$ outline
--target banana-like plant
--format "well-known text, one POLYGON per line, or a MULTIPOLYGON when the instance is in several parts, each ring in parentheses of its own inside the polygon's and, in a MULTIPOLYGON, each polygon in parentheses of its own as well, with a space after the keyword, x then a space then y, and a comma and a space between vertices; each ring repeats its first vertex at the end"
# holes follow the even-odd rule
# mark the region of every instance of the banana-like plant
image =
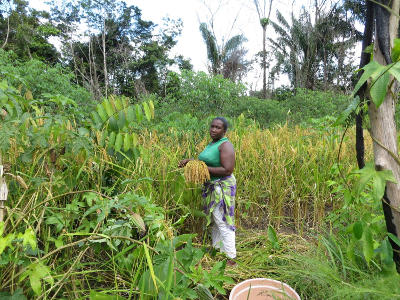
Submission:
POLYGON ((144 117, 149 121, 154 118, 154 105, 151 100, 137 104, 130 104, 129 98, 112 96, 97 105, 96 110, 92 112, 92 117, 94 125, 97 130, 96 137, 99 145, 118 152, 127 152, 136 148, 138 144, 138 137, 134 130, 135 126, 143 121, 144 117))

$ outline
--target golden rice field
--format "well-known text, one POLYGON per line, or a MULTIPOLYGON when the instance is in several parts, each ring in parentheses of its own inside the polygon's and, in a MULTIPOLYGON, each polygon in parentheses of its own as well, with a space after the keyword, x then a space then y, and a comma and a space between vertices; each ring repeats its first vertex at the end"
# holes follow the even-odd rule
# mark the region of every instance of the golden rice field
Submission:
MULTIPOLYGON (((82 209, 71 206, 86 201, 84 197, 87 193, 96 194, 109 201, 128 192, 146 196, 152 202, 163 208, 162 219, 158 220, 157 230, 168 238, 184 233, 199 233, 194 243, 199 246, 204 242, 205 232, 201 209, 200 185, 185 183, 184 169, 178 168, 179 161, 185 158, 196 158, 209 141, 208 131, 196 136, 170 128, 168 132, 162 134, 155 131, 144 131, 140 138, 140 156, 135 160, 129 157, 118 159, 104 148, 95 145, 92 152, 62 151, 54 139, 48 149, 34 150, 31 163, 19 164, 16 158, 26 150, 12 138, 10 151, 3 156, 3 163, 10 166, 9 173, 20 177, 27 185, 22 185, 19 180, 9 181, 12 191, 7 210, 6 225, 9 230, 18 230, 21 223, 30 222, 45 249, 51 249, 57 235, 72 235, 65 241, 68 257, 84 258, 86 268, 93 268, 98 277, 86 276, 87 269, 70 277, 78 276, 76 280, 83 288, 90 280, 92 287, 108 283, 110 274, 96 269, 105 257, 96 258, 91 248, 87 253, 74 246, 79 242, 73 238, 76 227, 83 227, 82 209), (50 219, 54 214, 65 219, 61 232, 54 232, 55 227, 50 219)), ((321 228, 328 212, 341 206, 341 198, 332 191, 328 181, 339 181, 340 177, 337 165, 340 147, 340 171, 345 176, 356 166, 355 141, 354 130, 350 130, 340 146, 342 131, 337 129, 318 129, 283 126, 263 130, 254 125, 245 126, 239 123, 226 134, 235 147, 236 159, 235 175, 238 186, 236 202, 236 212, 238 268, 227 268, 227 274, 237 281, 256 276, 268 276, 281 278, 296 285, 302 283, 278 273, 286 268, 290 271, 290 251, 307 252, 309 247, 304 238, 309 230, 321 228), (279 251, 272 249, 265 233, 269 223, 278 231, 281 247, 279 251)), ((137 281, 144 267, 138 262, 143 258, 138 257, 134 262, 131 272, 126 274, 123 266, 112 274, 119 274, 117 287, 124 287, 134 273, 137 281)), ((0 283, 10 287, 16 271, 11 263, 0 276, 0 283)), ((206 270, 210 270, 215 262, 224 258, 205 255, 201 263, 206 270)), ((147 222, 146 212, 139 209, 132 214, 143 224, 143 220, 147 222)), ((366 158, 371 160, 372 144, 370 138, 366 138, 366 158)), ((97 223, 91 234, 95 236, 99 228, 97 223)), ((61 275, 65 271, 61 265, 56 268, 61 275)), ((57 252, 63 247, 51 251, 43 257, 57 252)), ((115 210, 111 213, 116 217, 121 211, 115 210)), ((77 292, 86 295, 87 289, 77 292)), ((190 175, 198 179, 198 172, 190 175)), ((111 266, 115 269, 118 264, 113 262, 111 266)), ((233 288, 229 283, 224 288, 233 288)))
MULTIPOLYGON (((283 226, 301 232, 306 228, 317 227, 321 224, 327 211, 340 206, 339 199, 336 199, 326 181, 340 179, 337 166, 342 131, 332 130, 321 131, 297 126, 293 128, 286 125, 263 131, 253 126, 231 130, 227 135, 235 147, 236 155, 236 165, 234 173, 238 183, 238 194, 236 202, 236 216, 238 225, 250 228, 265 228, 270 223, 277 227, 283 226)), ((143 138, 144 154, 138 163, 132 168, 132 177, 138 178, 151 177, 153 182, 142 182, 135 188, 151 196, 159 204, 168 210, 175 209, 184 209, 198 196, 198 190, 188 191, 182 176, 183 172, 177 168, 178 162, 185 157, 196 157, 209 141, 207 131, 202 138, 187 135, 179 136, 172 129, 168 135, 162 135, 152 132, 143 138)), ((350 130, 341 146, 340 157, 340 171, 346 176, 356 165, 355 134, 350 130)), ((371 159, 372 147, 371 140, 366 137, 366 158, 371 159)))
MULTIPOLYGON (((270 223, 277 228, 283 227, 299 233, 306 229, 320 226, 327 211, 334 209, 340 205, 340 199, 335 198, 327 182, 329 180, 339 181, 338 156, 340 156, 340 172, 346 176, 356 165, 355 140, 354 130, 349 130, 345 137, 339 154, 342 131, 335 129, 320 130, 309 128, 281 126, 266 130, 260 129, 253 125, 245 126, 237 126, 228 132, 227 136, 235 147, 236 163, 234 173, 237 179, 238 191, 236 202, 236 222, 239 227, 263 229, 270 223)), ((200 185, 185 185, 184 171, 177 166, 182 158, 196 157, 209 141, 208 132, 201 136, 193 136, 187 133, 183 134, 172 127, 167 134, 159 134, 155 131, 143 133, 141 137, 141 156, 135 161, 129 159, 117 162, 104 148, 98 147, 93 156, 86 157, 84 153, 68 153, 58 158, 55 169, 49 170, 51 165, 42 158, 53 154, 48 150, 34 152, 33 163, 26 168, 17 166, 16 157, 25 150, 13 143, 9 152, 3 159, 5 163, 14 166, 14 172, 34 176, 57 174, 62 168, 62 164, 70 166, 62 172, 78 173, 76 179, 82 183, 76 186, 76 190, 97 189, 100 193, 105 173, 112 173, 114 179, 112 189, 120 189, 120 183, 124 181, 124 191, 132 190, 144 194, 164 208, 172 219, 189 213, 189 225, 198 221, 196 210, 201 210, 200 185)), ((372 142, 366 133, 366 159, 371 160, 372 142)), ((31 197, 38 197, 41 191, 37 190, 31 197)), ((48 187, 44 187, 42 192, 48 194, 48 187)), ((29 211, 33 207, 23 207, 29 211)), ((33 205, 35 201, 28 201, 33 205)))

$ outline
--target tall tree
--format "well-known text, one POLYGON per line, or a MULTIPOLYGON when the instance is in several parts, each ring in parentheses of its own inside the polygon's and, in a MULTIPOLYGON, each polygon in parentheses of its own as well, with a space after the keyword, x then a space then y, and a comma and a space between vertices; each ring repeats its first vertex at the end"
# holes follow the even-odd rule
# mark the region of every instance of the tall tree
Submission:
POLYGON ((110 93, 124 94, 130 96, 135 95, 141 91, 160 92, 161 82, 165 76, 166 70, 171 64, 185 62, 181 57, 175 58, 169 58, 169 52, 176 43, 176 38, 181 33, 182 21, 166 19, 163 25, 159 26, 150 21, 142 20, 141 10, 135 6, 127 6, 124 1, 109 1, 105 4, 101 1, 80 0, 68 1, 63 0, 61 5, 54 5, 53 13, 64 33, 64 38, 70 40, 69 45, 65 52, 68 62, 76 71, 79 81, 91 88, 97 98, 110 93), (88 24, 85 38, 77 38, 76 28, 70 27, 71 22, 78 23, 84 22, 88 24), (103 7, 96 7, 102 4, 106 5, 103 7))
POLYGON ((266 32, 272 8, 272 0, 269 1, 269 6, 268 13, 266 13, 266 8, 267 4, 266 0, 263 1, 263 5, 257 0, 253 0, 256 7, 257 12, 263 32, 263 46, 262 57, 263 79, 263 98, 266 99, 267 97, 267 81, 266 77, 267 63, 266 42, 266 32))
POLYGON ((245 58, 247 51, 242 44, 248 40, 242 35, 236 35, 229 39, 226 43, 218 44, 215 35, 208 27, 206 23, 201 23, 199 28, 207 48, 207 54, 210 65, 210 73, 215 75, 222 74, 224 78, 228 78, 234 81, 240 80, 247 70, 248 63, 245 58))
POLYGON ((311 22, 310 15, 307 11, 303 10, 298 20, 292 12, 291 19, 291 26, 281 13, 277 10, 277 18, 278 22, 270 22, 278 35, 276 39, 268 39, 272 45, 277 59, 276 71, 288 74, 289 78, 294 88, 305 87, 313 88, 318 65, 317 61, 316 40, 312 35, 313 29, 311 22))
MULTIPOLYGON (((390 232, 400 238, 400 167, 398 160, 397 131, 394 117, 395 113, 395 89, 398 83, 389 86, 389 92, 387 92, 383 102, 379 107, 371 100, 369 104, 369 116, 371 124, 371 135, 374 142, 373 145, 375 166, 377 170, 390 170, 398 183, 387 182, 386 189, 382 202, 388 232, 390 232)), ((392 64, 391 49, 393 47, 394 39, 397 35, 399 23, 398 16, 400 8, 400 0, 381 0, 374 4, 375 20, 376 24, 374 50, 374 60, 383 65, 392 64), (387 9, 390 8, 393 14, 387 9)), ((400 267, 400 257, 399 252, 400 248, 397 244, 392 242, 392 245, 395 250, 395 259, 400 267)), ((386 85, 382 88, 386 89, 386 85)))
POLYGON ((297 19, 292 12, 291 19, 291 26, 288 22, 278 10, 277 17, 278 22, 270 22, 278 35, 276 39, 269 38, 276 56, 277 63, 274 68, 275 72, 287 73, 294 88, 304 87, 312 89, 319 88, 327 89, 330 83, 340 86, 350 86, 352 73, 355 68, 352 66, 351 62, 346 64, 344 58, 355 44, 356 40, 360 39, 361 35, 355 28, 353 19, 345 18, 346 12, 342 7, 334 6, 327 11, 318 10, 318 17, 313 21, 309 12, 303 8, 299 17, 297 19))
MULTIPOLYGON (((347 0, 347 5, 350 10, 352 10, 354 15, 358 16, 363 21, 364 25, 364 31, 362 43, 362 51, 360 59, 360 63, 359 68, 361 69, 370 62, 371 55, 365 51, 368 46, 371 45, 373 37, 374 19, 374 4, 370 1, 366 0, 365 3, 351 2, 355 0, 347 0), (364 9, 360 9, 360 4, 364 4, 364 9)), ((356 155, 358 166, 361 170, 365 165, 365 161, 364 156, 365 152, 364 143, 363 122, 364 110, 362 109, 356 114, 356 155)), ((359 90, 357 93, 360 99, 360 102, 363 103, 366 101, 367 84, 365 83, 359 90)), ((359 80, 363 72, 359 72, 358 78, 359 80)))
POLYGON ((58 30, 49 21, 49 14, 43 11, 38 11, 28 7, 28 1, 20 0, 7 0, 0 4, 0 44, 2 49, 14 51, 20 59, 27 60, 35 58, 51 63, 56 63, 59 59, 59 55, 56 49, 48 40, 49 37, 58 35, 58 30))

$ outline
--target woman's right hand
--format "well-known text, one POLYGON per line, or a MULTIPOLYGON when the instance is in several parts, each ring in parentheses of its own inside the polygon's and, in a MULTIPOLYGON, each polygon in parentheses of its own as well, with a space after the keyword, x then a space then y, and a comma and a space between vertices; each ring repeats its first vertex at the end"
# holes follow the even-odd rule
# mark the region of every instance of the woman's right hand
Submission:
POLYGON ((185 160, 181 160, 178 165, 179 168, 181 168, 185 167, 187 163, 191 160, 194 160, 192 159, 183 159, 185 160))

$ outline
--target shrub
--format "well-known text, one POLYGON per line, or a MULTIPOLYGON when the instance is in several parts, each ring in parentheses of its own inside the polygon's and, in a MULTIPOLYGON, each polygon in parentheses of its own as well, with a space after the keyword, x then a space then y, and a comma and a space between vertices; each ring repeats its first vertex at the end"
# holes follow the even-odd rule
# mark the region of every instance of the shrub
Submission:
POLYGON ((225 79, 220 75, 214 76, 201 72, 183 71, 179 76, 175 73, 169 75, 169 81, 167 84, 167 93, 165 102, 174 106, 174 111, 178 110, 182 112, 189 113, 196 116, 205 116, 211 114, 223 114, 226 104, 237 101, 245 92, 245 88, 242 84, 237 84, 227 79, 225 79), (179 106, 175 105, 179 103, 179 106))
POLYGON ((232 117, 236 117, 242 114, 247 118, 255 120, 263 127, 268 127, 272 125, 285 122, 286 118, 285 112, 282 108, 278 101, 269 99, 265 100, 252 97, 243 97, 235 103, 231 104, 225 108, 226 115, 232 117))
POLYGON ((73 100, 84 107, 89 104, 92 98, 90 94, 85 88, 73 83, 74 74, 67 69, 59 65, 52 67, 47 65, 43 62, 35 59, 25 62, 18 61, 15 54, 11 51, 5 51, 0 48, 0 66, 1 74, 7 78, 11 85, 15 86, 19 86, 22 84, 31 91, 34 98, 37 99, 43 98, 43 94, 61 95, 73 100))
POLYGON ((290 121, 296 124, 306 122, 312 118, 319 118, 331 115, 335 116, 345 109, 348 104, 348 96, 342 94, 331 92, 315 91, 304 89, 297 89, 295 95, 291 96, 282 102, 282 108, 289 116, 290 121))

